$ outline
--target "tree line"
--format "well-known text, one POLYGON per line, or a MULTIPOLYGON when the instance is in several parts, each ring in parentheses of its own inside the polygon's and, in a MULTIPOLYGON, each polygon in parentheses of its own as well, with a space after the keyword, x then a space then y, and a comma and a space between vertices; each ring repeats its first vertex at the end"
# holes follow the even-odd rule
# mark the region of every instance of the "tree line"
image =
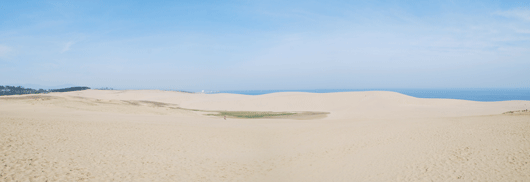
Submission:
POLYGON ((46 93, 55 92, 64 92, 77 91, 91 89, 88 87, 73 87, 58 89, 46 89, 48 90, 42 89, 37 89, 39 90, 29 88, 25 88, 21 86, 4 86, 0 85, 0 95, 13 95, 32 94, 46 93))

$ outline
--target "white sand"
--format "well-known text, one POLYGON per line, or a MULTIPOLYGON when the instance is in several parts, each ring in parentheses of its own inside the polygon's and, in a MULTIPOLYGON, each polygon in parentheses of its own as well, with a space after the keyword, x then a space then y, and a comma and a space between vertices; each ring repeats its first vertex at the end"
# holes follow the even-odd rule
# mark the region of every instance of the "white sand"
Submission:
POLYGON ((20 96, 0 97, 0 181, 356 181, 530 181, 530 113, 502 114, 507 111, 530 109, 530 101, 479 102, 444 99, 421 99, 391 92, 360 92, 319 94, 307 93, 279 93, 256 96, 228 94, 216 94, 212 95, 143 90, 139 91, 88 91, 46 94, 52 98, 39 98, 12 99, 20 96), (144 104, 135 105, 122 102, 131 100, 153 101, 173 104, 183 108, 208 110, 257 111, 322 111, 331 113, 325 119, 305 120, 279 119, 224 119, 217 117, 205 116, 198 112, 144 104))

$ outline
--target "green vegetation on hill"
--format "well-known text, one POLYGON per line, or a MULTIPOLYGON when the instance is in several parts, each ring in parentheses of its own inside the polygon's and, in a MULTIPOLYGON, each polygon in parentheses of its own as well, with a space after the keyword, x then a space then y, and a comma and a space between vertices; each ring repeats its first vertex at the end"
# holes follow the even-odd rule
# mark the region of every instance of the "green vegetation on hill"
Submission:
POLYGON ((266 112, 248 111, 219 111, 219 113, 217 114, 209 114, 207 115, 214 116, 223 116, 241 118, 268 118, 284 116, 294 115, 297 113, 285 112, 266 112))
POLYGON ((75 91, 91 89, 88 87, 74 87, 58 89, 52 89, 46 90, 42 89, 36 90, 37 89, 25 88, 20 86, 14 87, 16 86, 1 86, 0 84, 0 95, 13 95, 32 94, 46 93, 53 92, 64 92, 75 91))

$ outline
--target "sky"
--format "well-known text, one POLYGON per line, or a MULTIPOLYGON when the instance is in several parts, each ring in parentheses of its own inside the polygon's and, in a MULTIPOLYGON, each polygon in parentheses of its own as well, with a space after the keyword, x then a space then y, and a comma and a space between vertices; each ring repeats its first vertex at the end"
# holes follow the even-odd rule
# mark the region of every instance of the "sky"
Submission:
POLYGON ((51 86, 69 84, 95 88, 108 87, 119 89, 243 90, 410 88, 530 88, 530 2, 526 1, 369 1, 253 1, 69 1, 24 0, 14 1, 3 0, 0 4, 0 85, 15 85, 34 84, 51 86))

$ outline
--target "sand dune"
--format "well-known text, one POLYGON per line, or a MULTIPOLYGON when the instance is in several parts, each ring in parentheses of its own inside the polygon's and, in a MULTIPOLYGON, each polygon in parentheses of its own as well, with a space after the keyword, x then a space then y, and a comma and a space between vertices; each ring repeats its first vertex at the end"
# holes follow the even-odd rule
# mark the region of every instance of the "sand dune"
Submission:
POLYGON ((110 91, 86 90, 86 91, 27 96, 0 96, 0 181, 247 181, 530 181, 530 112, 504 113, 529 109, 530 101, 479 102, 447 99, 420 99, 392 92, 355 92, 319 94, 311 93, 278 93, 255 96, 231 94, 193 94, 150 90, 128 91, 110 91), (206 111, 259 111, 292 112, 301 111, 330 112, 325 118, 293 119, 227 119, 204 115, 206 111))

